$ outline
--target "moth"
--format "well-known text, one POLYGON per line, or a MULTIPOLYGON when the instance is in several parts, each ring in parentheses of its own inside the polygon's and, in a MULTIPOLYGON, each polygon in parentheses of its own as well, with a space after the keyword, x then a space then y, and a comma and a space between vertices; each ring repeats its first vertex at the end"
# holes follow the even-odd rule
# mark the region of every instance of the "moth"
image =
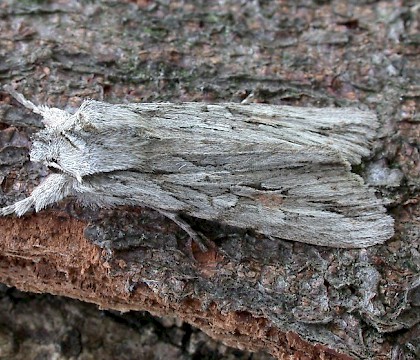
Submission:
POLYGON ((376 134, 378 123, 375 113, 349 108, 308 108, 259 104, 148 103, 134 104, 111 104, 87 99, 73 115, 55 107, 37 106, 9 87, 8 91, 27 108, 42 116, 46 128, 33 135, 29 160, 45 164, 52 171, 29 197, 0 209, 0 215, 14 214, 21 216, 34 207, 36 212, 71 195, 82 204, 103 207, 126 205, 145 206, 159 211, 173 220, 195 239, 198 235, 180 216, 184 214, 252 230, 270 237, 339 248, 361 248, 383 243, 393 235, 393 218, 386 213, 383 201, 376 196, 375 190, 364 183, 362 177, 352 172, 350 167, 361 163, 361 159, 370 155, 370 145, 376 134))

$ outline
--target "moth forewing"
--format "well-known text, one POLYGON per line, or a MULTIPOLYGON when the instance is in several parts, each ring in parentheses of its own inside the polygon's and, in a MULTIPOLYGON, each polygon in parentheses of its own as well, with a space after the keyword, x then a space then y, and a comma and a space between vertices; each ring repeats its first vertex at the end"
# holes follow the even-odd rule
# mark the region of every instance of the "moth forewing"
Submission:
MULTIPOLYGON (((256 231, 271 237, 325 246, 356 248, 382 243, 393 235, 393 219, 387 214, 382 202, 358 175, 351 173, 351 164, 357 164, 370 153, 370 142, 374 139, 378 123, 373 113, 350 109, 319 109, 253 104, 246 105, 230 104, 209 105, 196 103, 171 104, 163 103, 116 105, 89 100, 83 103, 76 113, 48 122, 47 128, 34 138, 32 159, 45 162, 53 161, 54 167, 61 170, 61 174, 53 174, 37 187, 29 198, 0 210, 3 215, 13 212, 21 215, 33 206, 39 210, 70 195, 86 205, 111 206, 126 204, 147 206, 162 212, 174 220, 176 214, 186 214, 256 231)), ((44 114, 52 114, 44 109, 44 114)))

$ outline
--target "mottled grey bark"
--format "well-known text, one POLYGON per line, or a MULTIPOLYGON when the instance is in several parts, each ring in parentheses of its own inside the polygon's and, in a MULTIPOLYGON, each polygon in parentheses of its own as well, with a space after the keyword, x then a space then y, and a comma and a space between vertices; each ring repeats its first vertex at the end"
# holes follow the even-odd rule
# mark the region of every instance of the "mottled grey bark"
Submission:
MULTIPOLYGON (((332 249, 272 239, 212 222, 187 218, 193 227, 214 241, 217 247, 203 254, 175 224, 153 211, 134 207, 96 211, 63 202, 53 210, 19 219, 1 219, 0 281, 24 290, 65 295, 117 310, 146 310, 159 315, 174 315, 233 346, 295 357, 416 359, 419 355, 419 274, 420 264, 418 187, 419 142, 418 101, 418 9, 413 2, 344 3, 338 0, 329 2, 264 2, 260 1, 190 2, 125 2, 109 1, 81 3, 71 1, 62 3, 5 1, 0 7, 0 84, 15 83, 34 102, 71 110, 77 107, 83 98, 91 97, 113 103, 172 101, 238 102, 242 100, 304 106, 351 106, 374 110, 381 121, 380 138, 374 146, 374 155, 354 170, 378 188, 379 195, 389 199, 389 213, 395 217, 396 236, 382 245, 360 250, 332 249)), ((2 93, 0 108, 0 154, 1 206, 25 197, 47 174, 46 168, 28 161, 29 136, 41 127, 39 118, 18 106, 6 93, 2 93)))

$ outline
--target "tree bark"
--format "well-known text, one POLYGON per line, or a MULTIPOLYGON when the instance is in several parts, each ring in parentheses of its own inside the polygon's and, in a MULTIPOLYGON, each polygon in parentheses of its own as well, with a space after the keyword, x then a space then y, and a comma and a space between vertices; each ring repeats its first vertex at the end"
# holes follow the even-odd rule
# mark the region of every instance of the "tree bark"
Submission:
MULTIPOLYGON (((389 213, 394 216, 396 235, 383 245, 362 249, 344 250, 269 239, 253 233, 207 221, 188 218, 193 227, 214 241, 216 248, 202 252, 175 223, 152 210, 138 207, 122 207, 97 211, 78 206, 70 199, 48 210, 20 218, 0 218, 0 281, 21 290, 65 296, 97 304, 103 308, 123 311, 144 310, 159 316, 175 316, 230 346, 253 351, 264 350, 279 358, 368 359, 414 359, 420 357, 420 313, 419 168, 418 67, 418 7, 412 3, 379 1, 374 3, 345 4, 339 1, 275 2, 252 1, 190 2, 113 1, 49 3, 11 2, 0 5, 0 76, 2 85, 14 83, 31 101, 70 110, 75 109, 85 97, 115 102, 197 101, 217 103, 242 100, 304 106, 351 106, 375 110, 382 123, 379 140, 374 144, 374 155, 355 170, 377 187, 379 195, 389 199, 389 213)), ((47 169, 28 160, 30 136, 42 127, 39 117, 22 108, 4 92, 0 99, 0 206, 10 204, 28 194, 48 173, 47 169)))

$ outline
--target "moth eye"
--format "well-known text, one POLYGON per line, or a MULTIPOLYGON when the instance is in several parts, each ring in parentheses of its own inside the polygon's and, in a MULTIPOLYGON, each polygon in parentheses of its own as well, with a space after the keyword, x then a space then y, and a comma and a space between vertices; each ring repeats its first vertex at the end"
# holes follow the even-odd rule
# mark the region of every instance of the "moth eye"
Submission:
POLYGON ((61 167, 58 165, 57 160, 56 158, 50 158, 46 163, 47 168, 52 172, 54 173, 58 173, 61 172, 61 167))
POLYGON ((55 173, 61 173, 60 169, 59 169, 56 167, 49 165, 47 167, 50 172, 55 173))

